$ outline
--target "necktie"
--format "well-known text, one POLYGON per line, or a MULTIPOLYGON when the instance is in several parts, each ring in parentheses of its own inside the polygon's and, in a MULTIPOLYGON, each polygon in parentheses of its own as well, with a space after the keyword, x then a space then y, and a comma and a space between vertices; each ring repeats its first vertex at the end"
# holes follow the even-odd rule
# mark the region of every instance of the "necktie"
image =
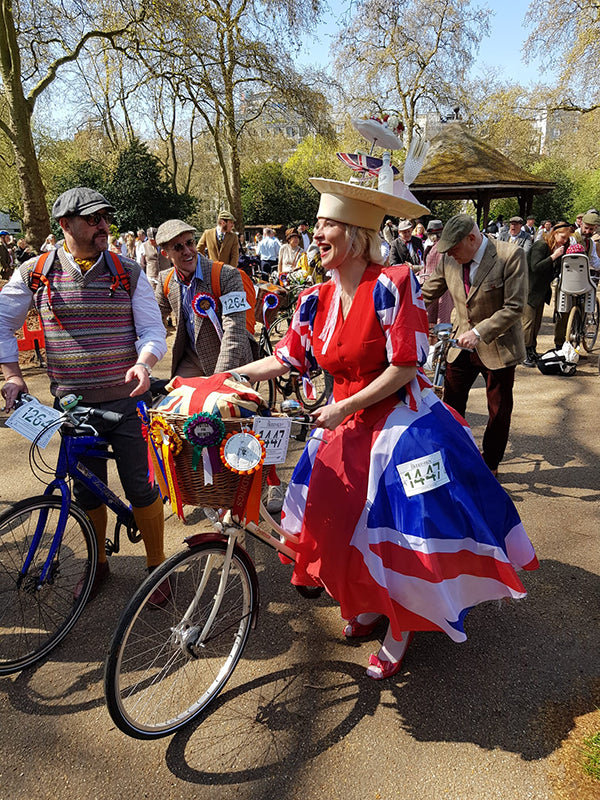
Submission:
POLYGON ((465 289, 466 296, 468 296, 471 286, 470 273, 470 269, 472 264, 472 260, 463 265, 463 281, 465 289))

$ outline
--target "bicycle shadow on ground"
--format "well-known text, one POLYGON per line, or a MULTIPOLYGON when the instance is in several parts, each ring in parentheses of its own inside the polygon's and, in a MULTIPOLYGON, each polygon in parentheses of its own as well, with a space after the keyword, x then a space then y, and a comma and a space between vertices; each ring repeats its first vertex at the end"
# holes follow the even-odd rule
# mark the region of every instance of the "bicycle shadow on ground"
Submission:
POLYGON ((381 683, 366 679, 363 665, 324 658, 323 641, 305 642, 305 660, 291 667, 265 672, 248 671, 248 663, 241 663, 236 685, 226 688, 210 712, 175 735, 166 751, 167 766, 177 778, 197 784, 225 785, 257 780, 254 796, 261 797, 260 782, 279 776, 281 792, 294 785, 294 774, 377 712, 380 725, 384 723, 386 738, 396 738, 399 761, 403 758, 402 737, 407 735, 420 742, 459 742, 518 754, 526 761, 544 758, 561 746, 574 724, 574 719, 600 705, 599 657, 600 647, 597 637, 599 577, 587 571, 547 559, 538 572, 524 575, 530 597, 522 602, 487 603, 470 612, 466 625, 469 641, 458 645, 440 633, 417 633, 400 675, 381 683))
POLYGON ((407 657, 401 682, 392 686, 395 708, 403 728, 418 741, 470 742, 488 750, 499 749, 520 754, 525 761, 544 758, 558 748, 573 727, 575 717, 596 709, 600 701, 600 642, 598 635, 600 577, 586 570, 552 560, 544 560, 537 572, 525 574, 524 582, 529 593, 526 600, 512 603, 490 603, 473 610, 467 618, 466 627, 469 638, 465 644, 454 644, 446 637, 433 633, 417 634, 407 657))
MULTIPOLYGON (((120 617, 136 587, 145 578, 144 561, 138 557, 121 555, 110 558, 111 576, 96 598, 89 602, 82 615, 65 639, 41 663, 10 676, 0 677, 0 696, 3 692, 11 704, 19 712, 30 715, 64 715, 104 708, 104 661, 120 617)), ((298 620, 307 608, 320 608, 334 605, 334 601, 326 595, 314 601, 303 600, 289 583, 291 568, 283 568, 272 551, 248 537, 247 547, 251 553, 259 575, 260 601, 258 628, 252 635, 244 653, 244 660, 261 662, 282 656, 289 652, 294 642, 304 636, 298 629, 298 620)))

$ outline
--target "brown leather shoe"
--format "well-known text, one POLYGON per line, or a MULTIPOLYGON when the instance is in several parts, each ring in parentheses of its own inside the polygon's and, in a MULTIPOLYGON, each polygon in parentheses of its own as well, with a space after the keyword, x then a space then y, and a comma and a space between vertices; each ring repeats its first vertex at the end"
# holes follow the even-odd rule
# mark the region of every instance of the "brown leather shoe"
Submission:
MULTIPOLYGON (((88 598, 88 601, 93 599, 97 594, 101 585, 109 576, 110 572, 108 561, 97 563, 96 572, 94 577, 90 594, 88 598)), ((85 579, 83 575, 76 585, 73 591, 73 599, 78 600, 83 590, 85 579)))

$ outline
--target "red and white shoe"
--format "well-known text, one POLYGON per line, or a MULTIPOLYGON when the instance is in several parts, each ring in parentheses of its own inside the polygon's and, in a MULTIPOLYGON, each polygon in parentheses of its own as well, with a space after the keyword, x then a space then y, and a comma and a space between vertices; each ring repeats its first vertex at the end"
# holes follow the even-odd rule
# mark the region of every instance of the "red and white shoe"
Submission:
POLYGON ((372 622, 365 624, 359 622, 357 617, 354 617, 348 621, 343 631, 343 635, 347 638, 356 638, 365 637, 371 635, 374 630, 384 617, 384 615, 378 615, 372 622))
POLYGON ((366 671, 367 676, 375 680, 380 680, 391 677, 399 672, 405 655, 409 645, 413 638, 415 632, 406 632, 403 636, 403 643, 405 645, 398 661, 391 662, 384 659, 380 659, 378 655, 371 654, 369 660, 369 666, 366 671))

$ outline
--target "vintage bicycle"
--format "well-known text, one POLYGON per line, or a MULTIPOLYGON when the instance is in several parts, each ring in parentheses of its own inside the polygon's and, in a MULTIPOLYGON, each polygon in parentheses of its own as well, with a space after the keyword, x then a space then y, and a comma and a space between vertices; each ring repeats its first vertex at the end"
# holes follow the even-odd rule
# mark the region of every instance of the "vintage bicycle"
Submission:
POLYGON ((556 311, 561 314, 568 314, 565 338, 575 349, 578 353, 582 354, 591 352, 597 340, 600 321, 600 304, 596 296, 597 286, 597 280, 591 279, 588 256, 582 253, 567 253, 561 257, 561 267, 557 291, 556 311))
POLYGON ((122 420, 122 414, 79 405, 74 394, 61 399, 62 412, 43 405, 32 396, 23 394, 18 400, 19 411, 14 413, 7 424, 15 428, 17 418, 24 418, 22 433, 27 436, 27 427, 32 430, 29 462, 34 475, 47 484, 43 494, 18 502, 0 516, 0 675, 7 675, 34 665, 60 643, 73 627, 82 612, 91 590, 97 565, 97 544, 92 521, 72 497, 70 481, 78 479, 116 514, 113 537, 106 540, 107 555, 120 552, 120 530, 124 528, 131 543, 141 540, 131 509, 80 462, 83 456, 105 459, 113 458, 107 441, 99 436, 94 426, 96 419, 115 426, 122 420), (43 458, 40 448, 55 431, 61 435, 56 465, 52 468, 43 458), (74 590, 80 582, 83 588, 75 597, 74 590))
MULTIPOLYGON (((134 738, 149 739, 170 735, 203 713, 217 697, 236 668, 251 631, 257 625, 259 594, 258 576, 252 559, 242 544, 246 535, 250 535, 293 561, 297 537, 284 530, 261 503, 258 522, 245 522, 244 511, 237 515, 231 510, 232 496, 220 510, 213 487, 206 490, 215 499, 203 509, 214 527, 212 532, 194 534, 185 540, 187 548, 169 558, 153 572, 132 597, 121 618, 111 642, 105 668, 105 693, 109 713, 120 730, 134 738), (153 590, 166 580, 170 587, 170 597, 165 605, 158 607, 150 601, 153 590)), ((295 424, 313 426, 304 415, 294 420, 295 424)), ((298 403, 291 402, 292 413, 298 413, 298 403)), ((249 440, 248 451, 240 457, 245 459, 252 448, 249 440)), ((319 437, 316 433, 312 438, 316 445, 319 437)), ((275 436, 275 447, 282 442, 275 436)))

